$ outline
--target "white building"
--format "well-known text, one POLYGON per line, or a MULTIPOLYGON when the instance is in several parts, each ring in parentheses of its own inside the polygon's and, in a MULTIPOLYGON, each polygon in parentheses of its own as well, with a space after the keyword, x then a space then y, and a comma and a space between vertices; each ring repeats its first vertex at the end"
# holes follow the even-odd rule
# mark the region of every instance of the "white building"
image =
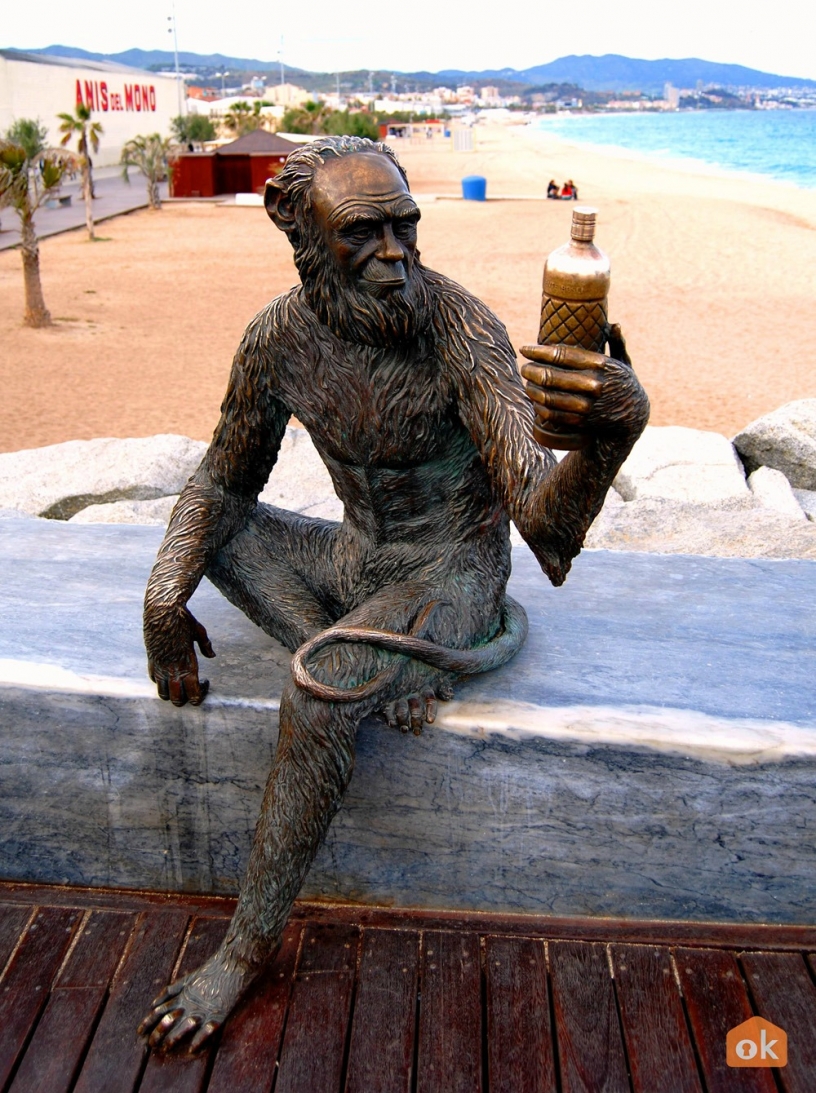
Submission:
POLYGON ((169 137, 171 119, 181 113, 179 93, 175 77, 148 72, 114 63, 59 58, 10 50, 0 50, 0 135, 16 120, 23 118, 37 119, 48 128, 48 142, 56 146, 60 139, 58 113, 73 113, 75 105, 81 102, 92 108, 92 120, 100 122, 103 129, 99 152, 92 157, 96 166, 116 165, 119 161, 123 144, 136 136, 157 133, 169 137))

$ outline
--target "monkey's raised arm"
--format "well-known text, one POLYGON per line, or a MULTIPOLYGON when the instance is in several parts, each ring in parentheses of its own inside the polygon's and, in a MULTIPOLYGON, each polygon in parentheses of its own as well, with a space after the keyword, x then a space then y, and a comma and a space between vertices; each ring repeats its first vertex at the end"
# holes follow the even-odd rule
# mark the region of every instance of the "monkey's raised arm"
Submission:
POLYGON ((197 642, 204 656, 214 655, 204 630, 185 607, 215 554, 242 528, 275 463, 290 412, 276 394, 274 374, 274 302, 251 322, 236 353, 219 421, 204 459, 185 487, 175 507, 146 589, 144 612, 144 633, 150 677, 157 683, 160 696, 180 705, 188 699, 197 705, 206 693, 206 685, 199 683, 193 642, 197 642))
POLYGON ((612 374, 597 397, 597 413, 592 414, 593 437, 586 450, 570 452, 560 463, 533 439, 534 412, 521 380, 505 328, 483 304, 437 274, 439 283, 436 337, 448 346, 448 356, 458 373, 459 413, 481 454, 492 483, 512 519, 554 585, 562 584, 619 468, 645 425, 649 401, 628 421, 615 414, 621 378, 612 374))

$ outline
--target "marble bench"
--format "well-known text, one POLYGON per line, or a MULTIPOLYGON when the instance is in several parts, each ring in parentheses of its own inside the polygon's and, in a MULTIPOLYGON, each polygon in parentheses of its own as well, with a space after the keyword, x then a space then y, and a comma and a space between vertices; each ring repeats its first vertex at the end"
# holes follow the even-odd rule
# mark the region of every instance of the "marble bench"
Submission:
MULTIPOLYGON (((436 725, 415 739, 370 720, 360 728, 356 768, 349 793, 305 884, 304 896, 392 905, 566 915, 603 915, 755 922, 812 923, 816 878, 816 674, 814 660, 816 563, 587 551, 560 590, 550 587, 526 548, 515 548, 511 592, 529 611, 532 633, 522 653, 505 669, 462 685, 436 725)), ((289 656, 204 583, 192 603, 219 655, 205 666, 213 687, 204 707, 178 709, 159 701, 146 677, 140 630, 141 599, 161 528, 77 525, 34 519, 5 519, 0 531, 0 878, 32 881, 223 893, 237 890, 276 739, 277 700, 289 656)))

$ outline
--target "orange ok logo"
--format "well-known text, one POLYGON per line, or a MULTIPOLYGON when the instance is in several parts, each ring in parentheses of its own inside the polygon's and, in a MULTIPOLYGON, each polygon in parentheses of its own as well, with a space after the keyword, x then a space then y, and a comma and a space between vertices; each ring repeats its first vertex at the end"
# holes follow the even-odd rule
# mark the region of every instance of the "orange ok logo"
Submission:
POLYGON ((760 1017, 754 1017, 728 1031, 726 1039, 726 1060, 729 1067, 784 1067, 787 1062, 787 1035, 783 1029, 760 1017))

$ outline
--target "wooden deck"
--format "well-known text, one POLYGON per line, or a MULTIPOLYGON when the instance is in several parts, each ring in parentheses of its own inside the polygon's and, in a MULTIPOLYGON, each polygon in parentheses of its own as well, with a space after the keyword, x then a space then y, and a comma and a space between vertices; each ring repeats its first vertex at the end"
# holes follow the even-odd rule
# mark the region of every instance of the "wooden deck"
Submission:
POLYGON ((16 1093, 204 1093, 579 1093, 726 1093, 814 1093, 816 1082, 816 928, 706 925, 399 912, 347 906, 298 904, 277 962, 227 1026, 217 1044, 199 1056, 150 1057, 133 1031, 150 1000, 166 982, 198 964, 220 942, 233 906, 232 900, 0 884, 0 1090, 16 1093), (789 1064, 783 1069, 731 1069, 725 1063, 725 1032, 754 1014, 764 1016, 788 1032, 789 1064))

